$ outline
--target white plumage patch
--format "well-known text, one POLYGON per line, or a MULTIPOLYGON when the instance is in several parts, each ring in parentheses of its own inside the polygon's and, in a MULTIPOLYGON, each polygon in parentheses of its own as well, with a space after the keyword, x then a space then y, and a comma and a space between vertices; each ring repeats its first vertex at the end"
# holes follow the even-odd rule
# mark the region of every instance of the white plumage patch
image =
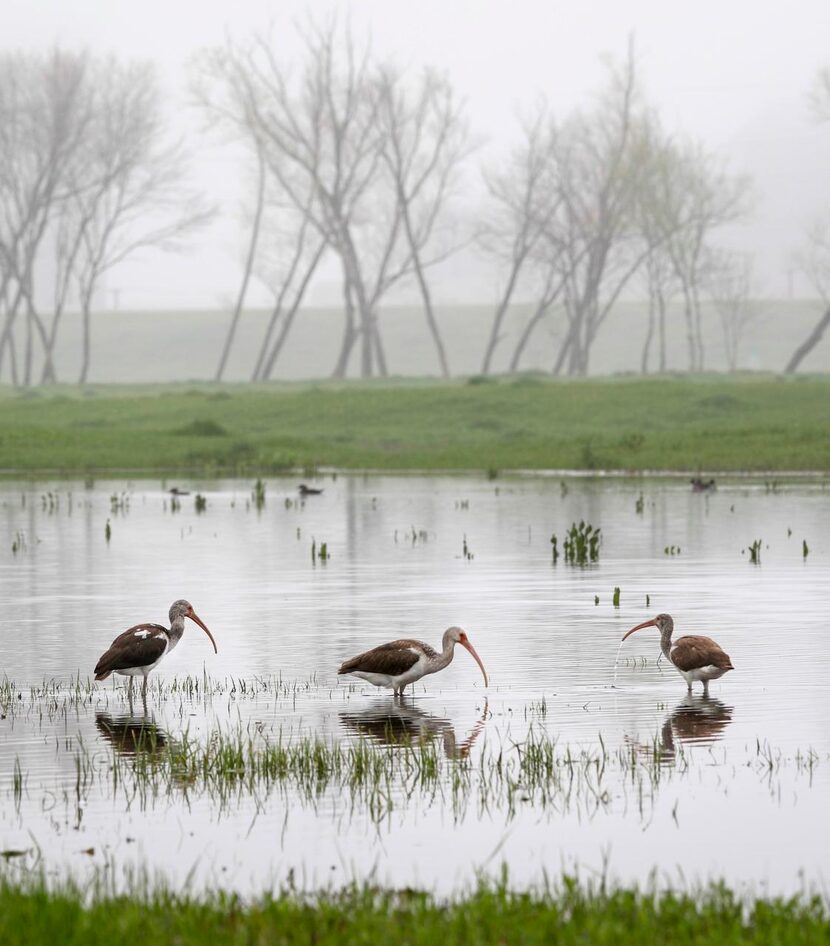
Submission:
POLYGON ((151 632, 147 630, 142 630, 134 632, 134 636, 139 637, 137 638, 145 639, 150 636, 151 632))

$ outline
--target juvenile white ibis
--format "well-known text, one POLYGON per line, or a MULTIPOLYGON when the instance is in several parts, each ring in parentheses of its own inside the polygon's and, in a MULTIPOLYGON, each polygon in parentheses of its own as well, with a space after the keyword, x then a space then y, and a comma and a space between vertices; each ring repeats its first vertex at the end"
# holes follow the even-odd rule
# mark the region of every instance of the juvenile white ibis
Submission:
POLYGON ((691 635, 680 637, 672 644, 673 620, 670 615, 663 613, 630 629, 621 640, 625 641, 633 633, 643 628, 654 626, 660 631, 662 653, 684 678, 691 693, 693 683, 700 680, 703 684, 703 692, 708 695, 708 685, 710 680, 718 679, 733 668, 730 658, 715 641, 708 637, 691 635))
POLYGON ((458 627, 451 627, 445 631, 442 640, 442 652, 438 653, 429 645, 421 641, 405 639, 390 642, 358 655, 344 662, 338 670, 338 674, 352 674, 376 686, 392 688, 395 696, 402 695, 405 687, 427 675, 442 670, 453 661, 455 644, 460 644, 469 651, 478 664, 484 676, 485 687, 488 685, 487 674, 482 661, 470 642, 464 630, 458 627))
POLYGON ((128 629, 116 637, 109 649, 99 658, 94 671, 96 681, 106 680, 113 672, 130 677, 129 689, 132 694, 133 678, 139 675, 143 676, 142 695, 146 698, 147 676, 179 642, 184 632, 185 619, 189 618, 201 627, 210 639, 217 654, 218 649, 210 631, 198 616, 189 602, 181 598, 172 604, 169 611, 170 629, 151 623, 140 624, 128 629))
POLYGON ((303 497, 315 495, 320 495, 324 492, 322 488, 314 488, 310 487, 305 484, 300 484, 298 488, 299 493, 303 497))

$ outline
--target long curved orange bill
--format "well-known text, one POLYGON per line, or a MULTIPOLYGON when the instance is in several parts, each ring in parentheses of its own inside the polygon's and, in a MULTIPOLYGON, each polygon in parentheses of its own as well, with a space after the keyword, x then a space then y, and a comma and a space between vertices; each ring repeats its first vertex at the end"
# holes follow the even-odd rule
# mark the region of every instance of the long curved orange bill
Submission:
POLYGON ((656 626, 655 620, 651 619, 640 624, 636 626, 631 629, 623 636, 622 641, 624 641, 632 634, 636 631, 648 627, 652 626, 656 626))
POLYGON ((214 652, 218 654, 218 649, 212 634, 208 628, 192 609, 187 615, 193 621, 202 628, 209 638, 214 648, 214 652))
POLYGON ((472 645, 468 640, 459 641, 471 654, 480 667, 484 677, 485 687, 489 687, 487 673, 481 659, 472 645))

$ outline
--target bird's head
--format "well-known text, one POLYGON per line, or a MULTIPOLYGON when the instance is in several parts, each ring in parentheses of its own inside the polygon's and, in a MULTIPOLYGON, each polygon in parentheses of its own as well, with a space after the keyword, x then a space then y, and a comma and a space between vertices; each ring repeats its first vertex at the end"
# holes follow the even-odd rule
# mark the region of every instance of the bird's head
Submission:
POLYGON ((671 616, 665 613, 661 613, 655 617, 632 628, 626 633, 622 639, 623 641, 636 631, 644 628, 653 626, 657 628, 661 635, 668 633, 671 634, 673 630, 673 620, 671 616))
POLYGON ((171 605, 169 613, 169 618, 171 625, 177 620, 182 620, 187 617, 202 628, 210 640, 214 648, 215 653, 218 653, 218 648, 211 632, 198 616, 189 601, 182 599, 178 599, 171 605))
POLYGON ((469 651, 478 664, 483 674, 486 688, 489 685, 486 671, 482 662, 479 656, 470 642, 465 631, 461 627, 454 626, 447 629, 444 635, 444 648, 448 643, 459 644, 469 651))

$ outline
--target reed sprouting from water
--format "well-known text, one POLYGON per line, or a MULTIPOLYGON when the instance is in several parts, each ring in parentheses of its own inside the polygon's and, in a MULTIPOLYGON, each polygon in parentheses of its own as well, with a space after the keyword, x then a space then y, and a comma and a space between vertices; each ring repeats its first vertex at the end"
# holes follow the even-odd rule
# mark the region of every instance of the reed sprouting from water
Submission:
POLYGON ((578 523, 573 523, 565 536, 563 547, 565 563, 581 565, 598 562, 599 558, 600 536, 600 528, 587 523, 582 520, 578 523))

